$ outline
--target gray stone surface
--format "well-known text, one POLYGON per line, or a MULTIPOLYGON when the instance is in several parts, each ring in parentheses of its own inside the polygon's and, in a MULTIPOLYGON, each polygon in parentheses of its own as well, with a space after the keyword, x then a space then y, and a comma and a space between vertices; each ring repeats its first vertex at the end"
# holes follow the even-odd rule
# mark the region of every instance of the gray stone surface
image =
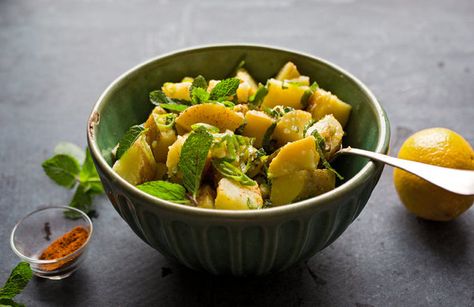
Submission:
MULTIPOLYGON (((59 141, 70 141, 85 146, 85 129, 86 119, 96 99, 109 82, 132 66, 150 57, 179 48, 200 44, 224 42, 252 42, 276 45, 307 52, 331 60, 356 75, 369 86, 384 105, 392 124, 392 154, 396 153, 403 139, 416 130, 436 126, 453 128, 474 144, 474 4, 471 0, 457 1, 297 0, 211 1, 46 1, 0 0, 0 280, 4 281, 18 260, 9 247, 9 234, 16 221, 25 214, 42 205, 67 203, 71 194, 49 181, 39 166, 59 141)), ((167 260, 136 237, 104 197, 97 201, 98 218, 89 256, 82 268, 70 278, 59 282, 34 279, 17 299, 29 306, 143 306, 153 304, 167 306, 217 305, 326 306, 474 306, 474 209, 452 223, 429 223, 414 218, 401 206, 392 184, 392 169, 386 169, 366 208, 359 217, 335 243, 308 261, 284 272, 256 279, 218 278, 190 271, 167 260)))

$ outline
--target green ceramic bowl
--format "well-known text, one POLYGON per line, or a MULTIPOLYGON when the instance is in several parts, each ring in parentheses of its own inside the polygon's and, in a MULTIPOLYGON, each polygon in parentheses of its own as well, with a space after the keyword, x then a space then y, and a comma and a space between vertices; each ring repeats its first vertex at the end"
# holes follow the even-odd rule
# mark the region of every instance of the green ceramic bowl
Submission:
POLYGON ((249 275, 260 275, 282 270, 310 257, 330 244, 341 235, 363 209, 380 177, 384 166, 360 158, 348 156, 338 158, 335 167, 346 179, 335 189, 325 194, 293 204, 269 209, 242 211, 211 210, 176 204, 153 197, 137 189, 118 176, 111 168, 110 152, 124 132, 132 125, 144 122, 153 107, 148 101, 148 92, 160 87, 164 82, 181 80, 185 76, 203 75, 208 79, 220 79, 226 77, 241 60, 245 57, 246 67, 255 78, 262 81, 276 74, 280 67, 289 60, 293 61, 304 75, 308 75, 323 88, 331 91, 354 107, 346 129, 345 145, 383 153, 387 153, 389 142, 389 122, 382 108, 372 93, 359 80, 335 65, 313 56, 277 48, 253 45, 216 45, 183 50, 160 56, 137 66, 116 79, 99 98, 89 119, 88 128, 88 141, 94 161, 108 197, 117 211, 139 237, 164 255, 174 259, 192 269, 207 271, 214 274, 249 275))

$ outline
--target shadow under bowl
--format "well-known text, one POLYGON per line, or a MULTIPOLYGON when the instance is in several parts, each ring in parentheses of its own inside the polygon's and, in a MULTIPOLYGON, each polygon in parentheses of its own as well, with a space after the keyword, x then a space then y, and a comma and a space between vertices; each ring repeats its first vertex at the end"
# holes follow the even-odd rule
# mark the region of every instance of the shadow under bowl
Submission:
POLYGON ((125 131, 132 125, 144 122, 154 106, 149 102, 148 93, 161 87, 164 82, 177 82, 185 76, 203 75, 208 79, 220 79, 228 77, 238 63, 244 58, 246 68, 257 81, 263 81, 275 75, 281 66, 288 61, 294 61, 301 73, 318 82, 319 86, 334 93, 344 101, 352 105, 352 113, 345 130, 344 145, 384 153, 388 150, 390 134, 389 123, 385 113, 375 97, 359 80, 335 65, 313 56, 273 47, 250 45, 216 45, 183 50, 158 57, 137 66, 116 79, 103 93, 94 107, 88 123, 88 141, 92 156, 109 199, 119 214, 140 238, 166 256, 174 259, 192 269, 205 271, 215 274, 227 274, 240 276, 259 275, 282 270, 310 257, 330 244, 344 232, 365 206, 383 170, 383 165, 357 157, 339 157, 333 166, 345 177, 334 190, 319 196, 284 206, 260 210, 232 211, 204 209, 176 204, 153 197, 137 189, 118 176, 111 168, 111 151, 125 131))

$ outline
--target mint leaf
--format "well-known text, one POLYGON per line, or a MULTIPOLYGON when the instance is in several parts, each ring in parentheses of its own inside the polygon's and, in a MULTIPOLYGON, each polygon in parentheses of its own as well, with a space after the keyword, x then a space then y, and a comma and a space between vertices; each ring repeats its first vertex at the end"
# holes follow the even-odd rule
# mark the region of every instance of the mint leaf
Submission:
MULTIPOLYGON (((69 204, 69 206, 80 210, 86 213, 90 212, 92 205, 92 198, 91 193, 86 192, 86 188, 85 185, 81 184, 80 183, 77 187, 75 192, 69 204)), ((65 216, 72 219, 79 218, 80 214, 71 210, 71 211, 66 211, 65 216)))
POLYGON ((104 190, 99 177, 91 156, 90 151, 87 147, 86 150, 86 156, 84 161, 79 175, 80 181, 84 186, 85 191, 94 194, 100 194, 104 192, 104 190))
POLYGON ((193 196, 195 199, 199 187, 203 171, 209 150, 213 141, 213 136, 203 127, 201 127, 191 133, 184 143, 181 152, 178 167, 183 172, 183 185, 193 196))
POLYGON ((167 111, 172 111, 181 112, 187 109, 190 106, 184 105, 173 103, 168 103, 166 104, 160 104, 160 106, 164 109, 169 110, 167 111))
POLYGON ((236 91, 240 83, 240 79, 236 78, 228 78, 223 80, 216 84, 216 85, 212 90, 210 94, 210 100, 221 101, 226 100, 227 98, 236 94, 236 91))
POLYGON ((166 200, 172 201, 176 203, 187 203, 188 201, 186 198, 186 189, 179 184, 159 180, 157 181, 152 181, 146 182, 140 185, 135 186, 144 192, 156 197, 166 200))
POLYGON ((8 279, 2 288, 0 288, 0 304, 4 304, 4 300, 9 303, 11 302, 7 301, 12 299, 17 295, 25 288, 29 281, 32 277, 32 271, 28 263, 24 262, 20 262, 12 271, 8 279))
POLYGON ((52 157, 53 158, 48 159, 42 163, 42 167, 48 176, 59 185, 69 188, 73 187, 77 179, 80 172, 80 166, 78 162, 75 158, 68 155, 60 154, 52 157))
POLYGON ((61 154, 68 155, 73 157, 78 161, 84 161, 85 157, 84 151, 78 146, 72 143, 66 142, 59 142, 54 149, 54 154, 61 154))
POLYGON ((190 86, 191 93, 192 95, 192 90, 196 88, 198 88, 207 89, 208 85, 207 81, 206 80, 203 76, 199 75, 193 80, 191 87, 190 86))
POLYGON ((209 99, 210 95, 204 88, 196 87, 192 89, 191 95, 191 99, 194 104, 197 104, 207 102, 209 99))
POLYGON ((119 160, 123 154, 127 151, 138 138, 140 135, 145 129, 142 125, 135 125, 131 127, 130 127, 124 135, 123 135, 118 144, 119 144, 116 153, 116 159, 119 160))
POLYGON ((248 186, 252 186, 256 185, 256 182, 250 178, 240 169, 229 162, 221 159, 212 159, 212 163, 215 169, 219 171, 223 176, 229 179, 232 179, 244 185, 248 186))
POLYGON ((250 97, 249 98, 249 105, 251 109, 258 109, 261 105, 265 96, 268 94, 268 89, 264 86, 260 86, 255 93, 255 94, 250 97))
POLYGON ((323 148, 325 148, 325 141, 324 139, 315 128, 312 134, 316 141, 316 149, 320 157, 322 165, 327 169, 335 174, 338 178, 338 179, 342 180, 344 179, 330 164, 326 159, 325 157, 323 148))
POLYGON ((174 101, 166 96, 164 92, 161 90, 156 90, 149 93, 149 98, 152 104, 157 105, 172 103, 174 103, 174 101))

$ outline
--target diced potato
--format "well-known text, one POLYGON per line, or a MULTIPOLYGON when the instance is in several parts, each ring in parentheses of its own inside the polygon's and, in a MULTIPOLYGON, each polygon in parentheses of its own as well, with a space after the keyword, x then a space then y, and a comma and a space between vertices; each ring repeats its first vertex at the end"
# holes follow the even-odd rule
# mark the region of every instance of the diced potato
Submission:
POLYGON ((145 134, 146 134, 147 143, 149 144, 153 153, 154 157, 157 162, 166 162, 168 150, 168 147, 176 141, 176 132, 170 127, 164 127, 164 119, 163 114, 167 114, 162 108, 158 106, 153 111, 143 126, 147 129, 145 134))
POLYGON ((319 155, 316 150, 316 146, 314 137, 310 136, 303 139, 289 143, 282 147, 270 164, 268 170, 268 177, 273 178, 288 175, 301 170, 312 170, 316 169, 319 162, 319 155))
POLYGON ((170 146, 176 141, 177 137, 176 133, 172 128, 160 131, 158 138, 152 142, 151 147, 153 153, 156 161, 159 162, 166 162, 168 154, 169 146, 170 146))
POLYGON ((236 77, 245 82, 249 85, 250 89, 249 92, 249 96, 254 95, 258 88, 257 84, 250 74, 249 74, 247 70, 243 68, 239 68, 236 73, 236 77))
POLYGON ((145 133, 147 142, 151 147, 151 145, 153 141, 158 139, 159 131, 156 124, 155 119, 155 115, 166 114, 166 111, 162 108, 160 106, 156 106, 152 111, 147 120, 144 124, 144 128, 148 130, 145 133))
POLYGON ((180 157, 181 150, 184 143, 188 136, 188 134, 182 136, 178 136, 176 141, 170 146, 169 147, 166 163, 166 165, 168 169, 168 176, 171 177, 175 176, 178 172, 178 165, 180 157))
POLYGON ((153 154, 146 140, 145 135, 141 135, 113 166, 113 169, 124 179, 133 185, 137 185, 147 181, 154 180, 156 175, 157 167, 153 154))
POLYGON ((188 108, 179 115, 176 120, 176 128, 179 134, 181 135, 187 132, 191 131, 191 125, 198 123, 206 123, 219 128, 221 132, 228 130, 233 131, 243 124, 244 120, 244 116, 241 114, 220 104, 205 103, 192 106, 188 108))
POLYGON ((214 208, 214 204, 215 196, 216 193, 213 188, 212 188, 208 185, 204 185, 200 187, 197 197, 197 206, 203 208, 213 209, 214 208))
POLYGON ((312 113, 313 119, 318 120, 329 114, 333 114, 343 127, 345 126, 349 118, 352 107, 348 104, 342 101, 335 95, 330 92, 326 91, 322 89, 318 88, 309 99, 308 111, 312 113))
POLYGON ((254 146, 258 148, 262 148, 262 143, 263 137, 268 128, 274 123, 274 119, 269 116, 265 113, 261 111, 249 110, 245 115, 246 124, 243 130, 242 135, 255 138, 254 146))
POLYGON ((240 83, 239 86, 236 91, 237 99, 238 102, 241 103, 247 103, 250 96, 251 96, 251 91, 250 93, 251 88, 249 84, 246 82, 244 81, 240 83))
POLYGON ((309 124, 312 119, 311 113, 301 110, 295 110, 287 113, 282 116, 278 122, 273 133, 273 137, 277 142, 280 147, 290 142, 298 140, 303 138, 304 130, 305 126, 309 124))
POLYGON ((247 104, 238 104, 234 106, 232 110, 236 112, 239 112, 245 115, 249 109, 247 104))
POLYGON ((288 106, 297 109, 302 109, 303 107, 301 100, 306 90, 310 90, 308 86, 301 86, 297 84, 294 84, 273 79, 268 79, 267 85, 268 93, 264 98, 262 104, 262 109, 267 107, 272 108, 278 105, 288 106))
POLYGON ((191 99, 189 90, 191 85, 192 85, 192 82, 183 82, 175 83, 167 82, 162 86, 162 90, 168 98, 190 101, 191 99))
POLYGON ((320 120, 314 124, 307 130, 306 134, 307 136, 311 135, 314 131, 316 129, 320 135, 324 138, 326 147, 325 149, 326 153, 325 155, 326 159, 330 159, 334 153, 340 149, 344 133, 343 129, 341 125, 335 118, 332 114, 331 115, 327 115, 320 120))
POLYGON ((287 62, 281 69, 277 75, 276 78, 278 80, 286 80, 295 79, 301 76, 295 64, 291 62, 287 62))
POLYGON ((263 204, 263 200, 258 185, 250 186, 244 186, 235 181, 226 178, 222 178, 218 184, 217 191, 217 195, 215 201, 215 209, 236 210, 241 210, 256 209, 261 208, 263 204))
POLYGON ((327 169, 318 169, 314 170, 306 170, 298 171, 292 174, 287 175, 274 178, 272 181, 272 185, 270 199, 273 205, 277 206, 291 203, 300 200, 319 195, 331 190, 335 188, 335 174, 327 169))
POLYGON ((185 77, 180 81, 183 82, 191 82, 191 84, 194 80, 194 78, 187 76, 185 77))

